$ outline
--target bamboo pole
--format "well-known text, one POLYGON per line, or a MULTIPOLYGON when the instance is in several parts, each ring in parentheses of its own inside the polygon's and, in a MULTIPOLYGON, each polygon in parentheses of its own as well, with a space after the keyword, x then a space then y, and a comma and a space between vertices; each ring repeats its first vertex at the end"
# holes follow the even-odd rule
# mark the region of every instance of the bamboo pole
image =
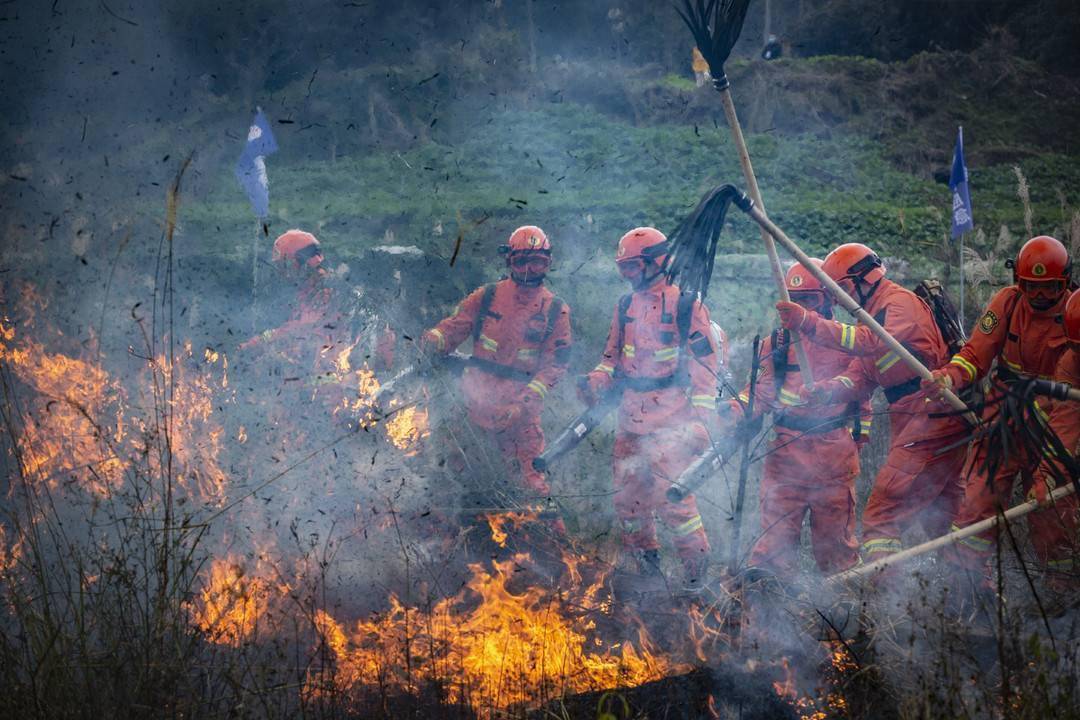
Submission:
POLYGON ((830 582, 843 582, 872 574, 893 565, 958 542, 966 538, 996 527, 1003 516, 1008 522, 1022 517, 1045 505, 1049 505, 1075 493, 1075 483, 1071 482, 1052 491, 1047 502, 1042 504, 1033 499, 971 525, 865 565, 860 566, 827 577, 830 582))
MULTIPOLYGON (((733 101, 726 75, 722 75, 716 82, 717 89, 720 94, 724 111, 738 154, 744 178, 747 184, 750 197, 764 217, 764 206, 733 101)), ((767 252, 774 281, 777 286, 781 300, 790 303, 790 296, 786 286, 785 277, 773 239, 763 225, 760 230, 761 236, 767 252)), ((811 388, 814 383, 812 369, 804 346, 800 340, 798 333, 792 332, 791 336, 799 363, 800 374, 806 387, 811 388)))
MULTIPOLYGON (((932 379, 931 372, 886 330, 831 278, 813 263, 808 255, 756 207, 752 206, 747 211, 750 216, 778 242, 795 257, 798 262, 831 292, 841 306, 865 325, 923 379, 932 379)), ((950 390, 942 389, 941 396, 951 407, 962 412, 970 424, 974 426, 980 425, 978 419, 966 404, 950 390)))

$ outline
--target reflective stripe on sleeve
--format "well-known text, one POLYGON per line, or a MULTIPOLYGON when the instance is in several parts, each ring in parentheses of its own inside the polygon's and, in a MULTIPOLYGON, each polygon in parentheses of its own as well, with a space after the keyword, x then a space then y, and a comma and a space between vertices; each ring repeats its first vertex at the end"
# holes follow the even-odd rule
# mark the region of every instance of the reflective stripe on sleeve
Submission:
POLYGON ((528 388, 536 392, 542 399, 546 398, 547 390, 547 386, 541 381, 533 378, 527 385, 528 388))
POLYGON ((438 349, 441 351, 445 349, 445 338, 442 332, 438 328, 434 328, 428 331, 436 340, 438 349))
POLYGON ((966 372, 968 376, 969 382, 975 380, 978 374, 976 366, 960 355, 955 355, 950 359, 950 364, 958 366, 966 372))
POLYGON ((849 350, 853 350, 854 348, 856 332, 856 327, 852 325, 841 323, 841 346, 849 350))
POLYGON ((861 547, 864 554, 882 553, 886 554, 890 554, 902 551, 902 544, 900 538, 876 538, 863 542, 861 547))
POLYGON ((875 364, 880 373, 885 373, 899 361, 900 357, 894 351, 890 351, 878 359, 875 364))
POLYGON ((605 363, 599 363, 594 369, 594 371, 600 371, 605 373, 610 376, 614 376, 614 367, 605 363))
POLYGON ((702 529, 703 527, 702 519, 700 515, 696 515, 685 522, 671 529, 674 535, 681 536, 689 535, 702 529))
POLYGON ((482 334, 479 339, 483 348, 486 350, 493 352, 497 351, 498 347, 498 342, 495 340, 487 336, 482 334))
POLYGON ((800 399, 799 395, 791 392, 784 388, 781 388, 779 395, 779 399, 782 404, 790 406, 797 406, 807 404, 802 400, 800 399))
POLYGON ((635 346, 631 344, 624 344, 622 351, 623 356, 630 358, 635 357, 635 346))
POLYGON ((691 395, 691 402, 692 406, 702 408, 716 410, 716 404, 715 397, 711 395, 691 395))

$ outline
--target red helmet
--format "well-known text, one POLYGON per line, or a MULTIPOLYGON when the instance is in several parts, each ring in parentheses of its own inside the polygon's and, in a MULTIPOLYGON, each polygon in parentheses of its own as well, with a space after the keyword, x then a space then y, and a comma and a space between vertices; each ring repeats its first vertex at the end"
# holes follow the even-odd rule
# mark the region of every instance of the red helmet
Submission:
POLYGON ((500 253, 505 254, 511 277, 518 285, 535 286, 542 282, 551 264, 551 244, 543 230, 536 226, 529 225, 518 228, 511 234, 507 243, 499 248, 500 253))
POLYGON ((274 241, 272 253, 272 261, 277 262, 293 261, 296 267, 308 266, 314 268, 321 264, 323 256, 318 241, 312 234, 296 229, 285 232, 274 241))
POLYGON ((836 282, 846 278, 859 279, 871 284, 878 282, 885 274, 885 268, 879 256, 867 246, 859 243, 849 243, 838 246, 827 255, 821 266, 823 271, 836 282))
POLYGON ((666 255, 667 249, 667 238, 663 233, 653 227, 639 227, 628 232, 619 241, 616 257, 616 262, 621 262, 641 257, 646 263, 654 261, 661 265, 666 255))
POLYGON ((1014 281, 1029 280, 1037 282, 1060 279, 1068 283, 1071 271, 1071 261, 1067 250, 1061 242, 1051 236, 1037 236, 1027 241, 1021 248, 1013 265, 1014 281))
POLYGON ((1071 261, 1068 252, 1060 241, 1048 236, 1038 236, 1027 241, 1020 250, 1015 260, 1006 264, 1013 269, 1013 280, 1033 308, 1039 311, 1048 310, 1056 305, 1067 291, 1070 283, 1071 261))
MULTIPOLYGON (((788 270, 786 274, 785 281, 789 293, 815 291, 824 292, 824 289, 818 279, 799 263, 795 263, 788 270)), ((816 258, 809 259, 813 265, 819 268, 823 266, 823 260, 816 258)))
MULTIPOLYGON (((788 270, 786 274, 785 283, 792 301, 823 314, 831 314, 831 297, 825 290, 818 279, 799 263, 795 263, 788 270)), ((811 263, 820 269, 824 261, 816 258, 811 258, 811 263)))
POLYGON ((542 229, 536 226, 527 225, 518 228, 510 235, 505 252, 512 254, 519 251, 545 252, 550 255, 551 249, 550 241, 542 229))
POLYGON ((1080 289, 1072 293, 1066 302, 1063 317, 1064 330, 1067 339, 1073 343, 1080 343, 1080 289))
POLYGON ((616 256, 616 263, 623 277, 628 280, 636 290, 648 285, 659 276, 668 250, 667 238, 663 233, 653 227, 639 227, 628 232, 619 240, 616 256))

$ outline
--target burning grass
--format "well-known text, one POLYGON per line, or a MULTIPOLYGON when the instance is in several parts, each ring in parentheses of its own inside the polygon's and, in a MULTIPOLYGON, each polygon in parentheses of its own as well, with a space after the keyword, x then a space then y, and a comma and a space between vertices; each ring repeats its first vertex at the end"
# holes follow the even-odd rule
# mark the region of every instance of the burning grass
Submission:
MULTIPOLYGON (((420 460, 428 421, 425 404, 401 404, 382 414, 376 401, 380 383, 371 369, 337 365, 340 394, 329 407, 317 393, 308 397, 322 426, 293 432, 303 413, 282 413, 281 437, 303 439, 300 447, 279 444, 259 418, 239 413, 235 378, 223 353, 180 343, 174 358, 148 347, 127 376, 89 352, 75 356, 51 349, 65 340, 4 321, 0 328, 0 378, 3 390, 6 491, 0 501, 0 679, 10 691, 0 696, 0 715, 114 716, 131 707, 196 718, 234 713, 259 717, 391 717, 406 713, 429 717, 659 716, 680 707, 698 717, 790 717, 803 719, 893 717, 925 698, 923 717, 1038 716, 1035 710, 1068 706, 1076 651, 1021 634, 1031 628, 1018 614, 1001 613, 995 638, 1005 691, 971 673, 987 656, 952 652, 966 629, 943 625, 935 612, 911 611, 906 651, 900 635, 876 658, 866 647, 886 648, 880 628, 851 644, 834 636, 822 646, 792 614, 790 598, 782 599, 756 632, 746 632, 742 590, 729 585, 692 600, 662 595, 627 603, 612 594, 611 567, 593 557, 564 551, 558 572, 543 574, 517 541, 542 524, 531 512, 488 513, 470 532, 491 537, 472 558, 455 555, 453 544, 423 536, 429 522, 401 479, 388 491, 379 484, 420 460), (366 424, 368 445, 341 445, 336 464, 306 441, 329 427, 349 438, 333 409, 366 424), (322 519, 321 501, 337 494, 365 515, 322 519), (253 484, 282 446, 287 468, 253 484), (399 552, 376 566, 366 556, 379 541, 399 552), (273 480, 302 474, 288 490, 275 495, 273 480), (404 578, 371 572, 391 566, 406 568, 404 578), (441 576, 456 576, 454 591, 439 590, 441 576), (356 576, 337 574, 338 564, 360 566, 356 576), (392 460, 375 467, 377 453, 392 460)), ((1076 635, 1056 621, 1061 637, 1076 635)))
MULTIPOLYGON (((571 596, 558 594, 536 584, 517 594, 507 587, 516 569, 530 561, 526 556, 519 555, 488 568, 478 564, 470 565, 472 576, 463 592, 438 602, 429 610, 408 607, 393 596, 390 611, 347 628, 322 611, 315 617, 320 633, 336 658, 337 671, 332 678, 338 687, 361 692, 381 688, 408 693, 430 685, 440 686, 449 704, 467 703, 474 711, 488 716, 508 707, 531 708, 567 694, 643 684, 689 668, 672 662, 654 647, 643 627, 637 627, 636 640, 607 643, 597 633, 597 623, 590 615, 599 611, 602 580, 571 596)), ((312 681, 311 692, 320 692, 318 681, 312 681)))

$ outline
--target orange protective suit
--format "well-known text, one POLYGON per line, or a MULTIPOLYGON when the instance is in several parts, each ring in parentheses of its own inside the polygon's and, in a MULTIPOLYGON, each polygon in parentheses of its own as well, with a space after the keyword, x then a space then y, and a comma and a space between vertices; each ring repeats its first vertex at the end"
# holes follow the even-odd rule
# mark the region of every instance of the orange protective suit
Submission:
POLYGON ((340 292, 328 284, 328 276, 320 269, 314 269, 300 286, 289 317, 280 327, 267 330, 242 344, 240 349, 247 350, 264 347, 271 357, 284 364, 285 381, 300 391, 303 401, 316 401, 332 414, 345 418, 350 396, 348 371, 359 369, 365 363, 378 370, 392 366, 396 339, 388 325, 372 316, 363 333, 355 337, 356 324, 343 304, 340 292))
MULTIPOLYGON (((799 397, 803 383, 794 347, 786 330, 781 330, 765 340, 760 351, 760 372, 755 389, 754 415, 773 412, 775 436, 768 445, 759 494, 761 532, 750 556, 750 565, 767 567, 786 577, 796 574, 803 517, 810 510, 813 551, 819 569, 829 574, 853 567, 859 560, 855 529, 855 480, 859 471, 858 447, 853 435, 853 425, 861 439, 868 436, 870 421, 867 404, 804 402, 799 397)), ((815 377, 831 378, 844 371, 851 357, 831 348, 808 344, 805 348, 815 377)), ((749 387, 739 395, 743 404, 749 402, 749 387)), ((732 401, 733 408, 742 407, 732 401)))
MULTIPOLYGON (((920 378, 866 326, 845 324, 812 314, 801 332, 814 342, 856 356, 842 375, 818 384, 821 391, 830 391, 836 401, 864 400, 877 385, 883 387, 890 406, 891 441, 888 456, 878 473, 862 519, 864 559, 870 561, 901 550, 901 534, 916 521, 933 537, 945 531, 963 496, 963 485, 960 474, 966 450, 963 440, 968 431, 965 421, 955 416, 931 417, 930 413, 949 411, 920 390, 920 378)), ((948 352, 929 307, 912 292, 884 278, 863 308, 927 367, 933 370, 947 362, 948 352)))
POLYGON ((714 422, 717 352, 706 307, 695 299, 691 302, 687 337, 681 337, 677 321, 680 291, 660 278, 631 294, 624 318, 620 318, 623 300, 615 310, 601 362, 586 376, 593 393, 607 392, 618 383, 622 391, 613 456, 614 506, 623 529, 623 546, 632 551, 656 550, 659 546, 654 517, 657 513, 673 534, 676 553, 689 570, 707 557, 710 547, 694 497, 690 496, 675 504, 665 498, 666 489, 710 443, 704 422, 714 422))
POLYGON ((571 345, 570 308, 543 285, 523 286, 508 278, 478 289, 465 298, 452 315, 425 333, 424 344, 437 352, 449 353, 470 336, 474 337, 472 359, 462 378, 461 387, 470 421, 480 428, 490 431, 503 456, 520 476, 526 487, 545 498, 550 492, 546 476, 532 467, 532 460, 544 450, 544 437, 539 420, 545 397, 564 375, 569 361, 571 345), (486 313, 480 318, 485 293, 491 293, 486 313))
MULTIPOLYGON (((986 376, 996 358, 997 368, 982 417, 984 422, 992 423, 1000 407, 996 402, 1006 390, 1009 382, 1022 377, 1052 378, 1068 346, 1061 321, 1066 296, 1049 310, 1035 311, 1015 285, 1000 290, 990 302, 967 343, 943 371, 948 374, 954 387, 960 388, 986 376)), ((959 529, 991 516, 999 506, 1008 506, 1016 476, 1020 473, 1026 493, 1035 481, 1035 471, 1044 458, 1030 454, 1018 441, 1011 445, 1013 450, 991 478, 985 468, 988 444, 1003 442, 998 434, 972 445, 964 470, 968 486, 952 528, 959 529)), ((1075 525, 1075 497, 1057 507, 1032 513, 1027 520, 1035 554, 1050 568, 1070 562, 1075 525)), ((947 554, 950 558, 975 569, 983 567, 993 549, 997 532, 992 530, 963 540, 947 554)), ((1065 405, 1056 411, 1058 432, 1075 443, 1077 410, 1065 400, 1065 405)), ((1060 370, 1064 382, 1077 381, 1067 366, 1060 370)), ((1036 398, 1041 410, 1049 411, 1052 403, 1048 398, 1036 398)))

